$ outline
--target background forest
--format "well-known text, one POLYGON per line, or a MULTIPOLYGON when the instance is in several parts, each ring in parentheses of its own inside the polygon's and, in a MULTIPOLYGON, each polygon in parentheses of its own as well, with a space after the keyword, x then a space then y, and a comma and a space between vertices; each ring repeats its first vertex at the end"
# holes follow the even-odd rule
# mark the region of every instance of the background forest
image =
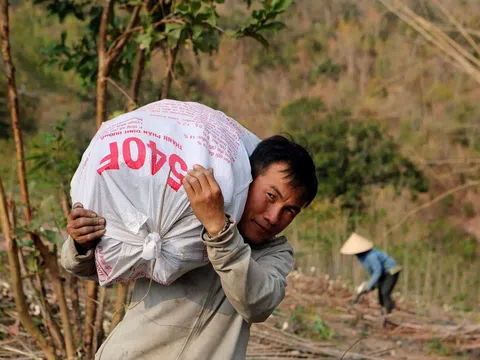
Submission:
MULTIPOLYGON (((394 1, 352 0, 174 1, 10 1, 10 44, 15 72, 32 218, 24 221, 14 137, 8 103, 7 78, 0 76, 0 171, 9 209, 14 237, 22 250, 24 272, 37 272, 45 260, 31 235, 38 234, 55 255, 61 246, 69 207, 68 188, 71 177, 98 124, 132 108, 163 98, 200 102, 225 112, 261 137, 285 131, 307 145, 314 157, 320 186, 316 201, 286 231, 296 250, 296 267, 307 273, 357 284, 365 278, 359 264, 339 254, 339 248, 353 230, 360 233, 398 260, 405 267, 396 289, 398 298, 416 301, 419 307, 430 303, 469 313, 480 303, 480 118, 480 1, 402 0, 408 9, 394 1), (101 15, 111 5, 111 19, 105 27, 104 52, 100 55, 101 15)), ((112 305, 119 291, 102 289, 98 300, 112 305)), ((6 275, 8 264, 6 252, 0 251, 0 272, 6 275)))

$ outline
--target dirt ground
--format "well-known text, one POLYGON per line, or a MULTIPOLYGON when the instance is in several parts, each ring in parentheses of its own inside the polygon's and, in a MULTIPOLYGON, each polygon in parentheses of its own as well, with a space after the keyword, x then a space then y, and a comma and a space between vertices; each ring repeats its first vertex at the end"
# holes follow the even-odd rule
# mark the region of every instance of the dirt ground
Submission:
POLYGON ((458 313, 438 308, 425 309, 413 304, 397 300, 397 307, 388 319, 386 328, 381 327, 380 309, 377 302, 377 293, 373 292, 360 299, 359 304, 350 305, 353 295, 344 284, 321 276, 309 276, 295 272, 289 278, 286 297, 277 310, 264 324, 254 325, 247 359, 315 359, 319 358, 352 359, 480 359, 480 317, 478 313, 458 313))
MULTIPOLYGON (((380 311, 375 293, 370 293, 353 306, 348 304, 353 298, 352 294, 342 282, 330 280, 324 276, 308 276, 294 271, 289 277, 286 297, 279 307, 265 323, 253 325, 247 356, 247 360, 314 359, 326 358, 339 359, 406 359, 410 360, 431 359, 457 359, 467 360, 480 359, 480 313, 460 313, 437 308, 424 308, 397 298, 397 307, 388 319, 386 328, 380 327, 380 311)), ((7 282, 0 279, 0 359, 41 359, 42 355, 22 328, 15 328, 16 311, 14 301, 7 282)), ((40 311, 32 307, 32 313, 40 311)), ((112 314, 107 311, 107 317, 112 314)))

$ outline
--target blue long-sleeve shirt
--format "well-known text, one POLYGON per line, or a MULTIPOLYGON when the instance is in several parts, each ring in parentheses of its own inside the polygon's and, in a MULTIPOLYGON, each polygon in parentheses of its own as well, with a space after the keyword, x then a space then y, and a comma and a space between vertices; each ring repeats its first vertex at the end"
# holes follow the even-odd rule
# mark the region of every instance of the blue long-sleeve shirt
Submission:
POLYGON ((387 254, 377 249, 374 248, 366 252, 356 255, 362 266, 364 267, 371 277, 368 283, 368 290, 372 289, 380 278, 383 273, 387 272, 391 269, 397 265, 395 260, 387 255, 387 254))

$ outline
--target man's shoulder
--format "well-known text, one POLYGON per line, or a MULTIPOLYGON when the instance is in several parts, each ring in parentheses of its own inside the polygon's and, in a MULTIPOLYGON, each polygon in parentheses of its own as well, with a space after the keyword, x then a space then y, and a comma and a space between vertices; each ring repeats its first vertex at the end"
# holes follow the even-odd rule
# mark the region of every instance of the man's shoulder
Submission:
POLYGON ((286 236, 277 236, 268 240, 264 243, 260 245, 251 246, 253 251, 257 251, 267 253, 265 252, 280 251, 286 251, 294 253, 293 252, 293 248, 289 242, 286 236))

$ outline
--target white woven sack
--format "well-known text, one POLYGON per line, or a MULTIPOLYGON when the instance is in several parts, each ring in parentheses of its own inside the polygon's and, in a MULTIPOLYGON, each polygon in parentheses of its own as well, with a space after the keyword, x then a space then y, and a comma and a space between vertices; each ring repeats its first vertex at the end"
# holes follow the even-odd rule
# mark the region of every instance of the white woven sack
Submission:
POLYGON ((249 185, 252 180, 249 162, 249 156, 260 140, 238 123, 221 112, 197 103, 162 100, 117 117, 103 124, 89 145, 71 182, 72 203, 78 202, 106 218, 106 233, 97 246, 95 254, 98 277, 101 285, 126 281, 140 277, 150 277, 161 284, 169 284, 183 274, 208 262, 205 249, 200 237, 202 226, 192 212, 187 196, 182 185, 182 180, 186 173, 195 163, 214 170, 214 175, 222 190, 226 212, 239 219, 244 209, 249 185), (162 197, 163 209, 160 223, 162 197))

